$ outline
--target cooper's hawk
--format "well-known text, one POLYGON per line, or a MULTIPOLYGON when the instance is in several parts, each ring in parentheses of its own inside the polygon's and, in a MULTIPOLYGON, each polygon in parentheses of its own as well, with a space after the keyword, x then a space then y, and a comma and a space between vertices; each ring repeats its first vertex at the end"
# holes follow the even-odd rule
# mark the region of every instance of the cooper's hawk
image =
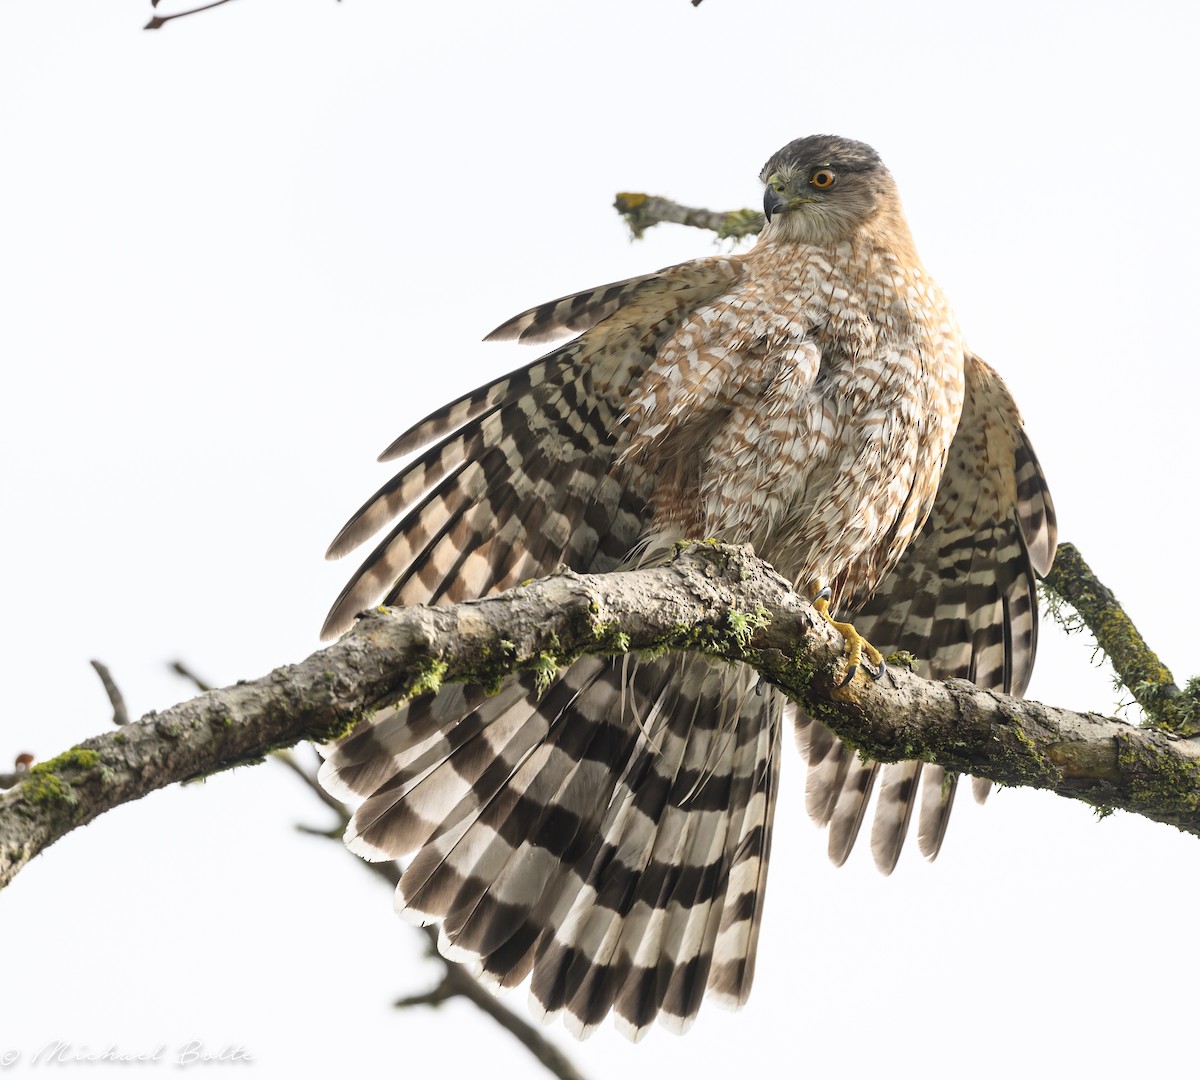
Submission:
MULTIPOLYGON (((398 439, 382 458, 417 455, 347 523, 329 550, 338 557, 399 516, 335 603, 323 630, 334 635, 383 594, 390 604, 465 601, 544 574, 561 564, 601 573, 663 559, 681 537, 746 542, 804 589, 824 587, 879 647, 911 649, 938 675, 969 675, 984 685, 1019 692, 1027 679, 1037 633, 1033 571, 1047 569, 1054 548, 1051 503, 1013 404, 997 375, 966 351, 949 306, 918 260, 892 179, 873 149, 845 139, 819 135, 789 143, 764 166, 766 227, 749 253, 701 259, 550 302, 514 318, 490 336, 540 342, 574 330, 582 335, 532 364, 439 409, 398 439)), ((366 720, 329 755, 321 780, 337 796, 365 796, 346 837, 352 849, 373 860, 415 853, 398 886, 397 906, 418 922, 440 921, 443 953, 475 962, 490 979, 511 986, 530 975, 534 1006, 584 1035, 613 1010, 622 1029, 636 1038, 656 1019, 681 1030, 691 1022, 705 993, 732 1006, 746 1001, 752 977, 773 819, 784 699, 749 670, 693 655, 581 659, 541 693, 532 677, 514 677, 490 697, 477 687, 451 686, 366 720)), ((810 810, 831 827, 831 854, 841 860, 854 840, 874 775, 818 724, 799 722, 811 761, 810 810)), ((890 870, 913 805, 917 766, 899 765, 882 786, 876 856, 890 870)), ((936 772, 922 816, 922 849, 936 852, 952 787, 936 772)))

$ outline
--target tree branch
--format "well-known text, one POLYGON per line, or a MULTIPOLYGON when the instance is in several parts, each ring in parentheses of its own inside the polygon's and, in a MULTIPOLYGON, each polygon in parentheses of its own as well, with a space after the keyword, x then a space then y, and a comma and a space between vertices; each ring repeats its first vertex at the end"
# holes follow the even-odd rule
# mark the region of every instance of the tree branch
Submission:
POLYGON ((648 228, 660 223, 674 223, 714 231, 719 238, 738 238, 757 234, 766 225, 763 213, 748 209, 726 212, 717 212, 705 209, 688 207, 665 198, 637 193, 618 193, 613 206, 621 213, 635 238, 640 238, 648 228))
MULTIPOLYGON (((1046 588, 1073 608, 1111 662, 1121 684, 1128 689, 1152 723, 1163 729, 1185 737, 1200 734, 1200 680, 1192 679, 1181 692, 1169 670, 1149 647, 1112 592, 1097 577, 1073 545, 1063 544, 1058 547, 1053 566, 1043 582, 1046 588)), ((1050 613, 1069 630, 1079 628, 1052 605, 1050 613)))
POLYGON ((966 681, 931 682, 897 669, 876 683, 861 673, 844 689, 843 641, 781 577, 746 549, 703 542, 683 545, 666 566, 604 575, 580 575, 570 571, 485 599, 450 606, 376 610, 335 645, 253 682, 220 689, 87 742, 33 769, 0 799, 0 886, 40 850, 106 810, 172 783, 261 759, 265 753, 307 739, 325 742, 344 733, 370 709, 438 688, 442 681, 465 681, 490 686, 517 670, 536 671, 546 680, 581 655, 679 649, 747 662, 850 744, 880 761, 922 759, 1011 786, 1033 786, 1106 808, 1122 808, 1200 836, 1200 745, 1166 733, 986 692, 966 681))

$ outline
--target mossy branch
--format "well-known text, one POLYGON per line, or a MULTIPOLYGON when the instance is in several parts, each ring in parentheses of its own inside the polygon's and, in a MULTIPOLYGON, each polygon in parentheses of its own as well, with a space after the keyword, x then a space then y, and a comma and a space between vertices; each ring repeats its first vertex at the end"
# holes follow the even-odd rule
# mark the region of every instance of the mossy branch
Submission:
MULTIPOLYGON (((1180 690, 1169 670, 1149 647, 1112 592, 1096 576, 1077 549, 1072 544, 1061 544, 1058 549, 1053 566, 1044 580, 1044 586, 1058 599, 1070 605, 1112 663, 1116 675, 1142 708, 1150 724, 1185 737, 1200 734, 1200 679, 1191 679, 1184 691, 1180 690)), ((1052 607, 1051 613, 1070 630, 1077 626, 1052 607)))
POLYGON ((614 206, 624 218, 634 238, 640 239, 647 229, 664 222, 682 224, 715 232, 719 238, 737 239, 759 233, 765 224, 764 214, 753 210, 741 210, 722 212, 688 207, 665 198, 638 193, 617 193, 614 206))
POLYGON ((171 784, 260 759, 272 750, 304 740, 328 741, 376 708, 451 680, 493 685, 517 670, 545 673, 585 654, 689 650, 750 664, 853 746, 882 761, 921 759, 1008 785, 1041 787, 1097 806, 1123 808, 1200 835, 1200 745, 1163 732, 989 693, 965 681, 930 682, 897 668, 876 684, 860 673, 848 688, 837 688, 844 674, 843 641, 776 572, 744 548, 699 542, 681 546, 671 564, 617 574, 581 575, 569 571, 490 598, 450 606, 382 609, 367 615, 339 642, 296 665, 281 668, 260 679, 214 691, 95 738, 31 770, 0 798, 0 885, 6 884, 28 860, 66 833, 114 807, 171 784))

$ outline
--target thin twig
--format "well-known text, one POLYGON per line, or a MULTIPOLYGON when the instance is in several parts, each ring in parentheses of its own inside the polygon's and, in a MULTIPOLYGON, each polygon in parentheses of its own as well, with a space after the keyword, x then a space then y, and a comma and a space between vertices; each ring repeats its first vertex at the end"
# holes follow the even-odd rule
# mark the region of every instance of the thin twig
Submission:
POLYGON ((326 791, 319 783, 314 775, 309 773, 296 759, 294 754, 287 750, 280 750, 273 755, 274 759, 289 769, 303 781, 323 803, 344 819, 341 824, 343 831, 349 820, 349 812, 344 804, 326 791))
POLYGON ((393 1007, 400 1009, 419 1007, 431 1007, 436 1008, 445 1002, 459 996, 458 990, 452 984, 448 973, 431 989, 423 993, 408 996, 398 999, 393 1003, 393 1007))
POLYGON ((122 694, 109 669, 103 662, 94 659, 89 662, 99 677, 113 708, 113 724, 119 726, 123 726, 129 724, 129 717, 127 707, 122 694))
MULTIPOLYGON (((231 0, 212 0, 212 2, 181 12, 171 15, 162 16, 156 15, 152 17, 143 29, 148 30, 156 30, 161 28, 170 21, 199 13, 223 5, 231 0)), ((157 8, 159 0, 151 0, 151 6, 157 8)))
POLYGON ((215 688, 195 673, 181 660, 176 659, 169 664, 170 670, 192 683, 201 693, 205 693, 215 688))

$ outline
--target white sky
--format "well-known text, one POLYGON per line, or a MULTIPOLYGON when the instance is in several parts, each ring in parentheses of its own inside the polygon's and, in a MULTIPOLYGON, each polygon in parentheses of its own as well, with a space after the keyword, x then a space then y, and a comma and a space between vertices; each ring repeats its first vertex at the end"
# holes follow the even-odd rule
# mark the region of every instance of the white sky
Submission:
MULTIPOLYGON (((665 225, 633 244, 610 205, 616 190, 645 190, 720 209, 757 205, 760 163, 790 138, 825 130, 872 142, 896 174, 925 263, 948 291, 971 343, 1013 387, 1054 490, 1063 538, 1077 543, 1181 680, 1194 672, 1200 580, 1193 570, 1197 287, 1196 4, 1026 3, 980 6, 949 3, 634 0, 388 4, 374 0, 243 0, 147 34, 144 0, 6 0, 0 8, 0 317, 5 719, 0 727, 0 765, 27 748, 45 758, 106 727, 110 710, 87 659, 107 661, 137 714, 189 695, 163 666, 178 655, 220 684, 308 655, 327 607, 351 568, 321 561, 331 535, 388 473, 372 457, 425 410, 536 354, 478 340, 502 319, 535 302, 715 250, 705 234, 665 225)), ((1024 791, 1001 791, 984 810, 964 799, 935 866, 909 851, 891 880, 878 877, 865 850, 835 872, 802 809, 803 769, 788 746, 755 995, 740 1015, 707 1008, 682 1041, 660 1030, 633 1048, 608 1027, 583 1046, 550 1028, 587 1076, 868 1075, 894 1063, 932 1075, 1155 1075, 1194 1062, 1175 995, 1194 986, 1195 960, 1186 936, 1200 872, 1197 843, 1161 826, 1024 791)), ((132 1054, 240 1044, 254 1056, 253 1075, 536 1075, 531 1057, 466 1005, 396 1014, 388 1005, 436 977, 382 885, 333 844, 297 835, 294 823, 327 824, 322 806, 271 763, 123 807, 50 849, 0 897, 0 1074, 41 1071, 30 1059, 51 1040, 132 1054)), ((1031 697, 1111 713, 1117 699, 1085 644, 1046 628, 1031 697)))

